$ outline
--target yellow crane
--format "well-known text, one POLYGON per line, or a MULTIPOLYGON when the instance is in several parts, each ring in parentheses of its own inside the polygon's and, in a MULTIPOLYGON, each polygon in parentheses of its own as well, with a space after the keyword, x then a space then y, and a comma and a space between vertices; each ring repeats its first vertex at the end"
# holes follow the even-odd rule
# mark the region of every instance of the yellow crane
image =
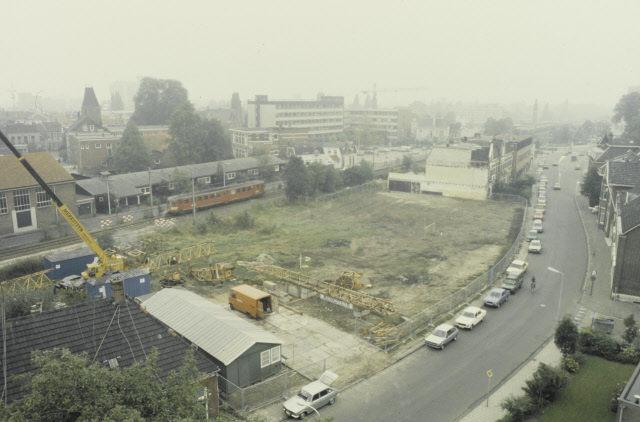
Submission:
POLYGON ((4 134, 0 130, 0 138, 3 142, 12 152, 23 166, 38 183, 44 191, 48 194, 56 208, 74 230, 91 250, 98 258, 92 263, 87 265, 87 270, 82 273, 82 277, 86 279, 101 277, 108 271, 115 271, 126 270, 125 261, 125 257, 119 254, 107 255, 67 206, 63 203, 38 174, 28 162, 10 142, 4 134))

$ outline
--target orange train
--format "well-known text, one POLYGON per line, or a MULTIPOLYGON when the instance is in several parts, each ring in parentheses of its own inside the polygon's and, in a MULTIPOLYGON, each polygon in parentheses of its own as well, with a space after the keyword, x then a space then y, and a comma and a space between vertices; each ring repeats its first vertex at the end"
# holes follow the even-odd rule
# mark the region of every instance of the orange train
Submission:
MULTIPOLYGON (((221 187, 195 193, 195 205, 196 209, 200 209, 231 202, 263 195, 265 191, 265 185, 263 181, 256 181, 248 182, 225 187, 221 187)), ((170 214, 178 214, 192 211, 192 199, 194 195, 190 194, 182 194, 169 197, 168 200, 167 212, 170 214)))

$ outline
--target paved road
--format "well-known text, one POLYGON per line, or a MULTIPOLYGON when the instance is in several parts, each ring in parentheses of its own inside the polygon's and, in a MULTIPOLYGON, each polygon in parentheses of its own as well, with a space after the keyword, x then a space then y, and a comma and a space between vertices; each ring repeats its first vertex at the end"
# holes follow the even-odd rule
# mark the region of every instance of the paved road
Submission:
POLYGON ((321 410, 322 417, 334 416, 336 421, 396 421, 410 420, 453 421, 484 400, 488 389, 488 370, 492 370, 491 388, 495 387, 514 371, 552 335, 558 309, 562 283, 561 314, 574 312, 584 279, 587 262, 586 238, 575 205, 574 196, 579 172, 574 170, 568 156, 560 159, 558 152, 548 162, 560 161, 560 165, 546 170, 549 185, 547 211, 541 236, 543 251, 541 255, 528 255, 529 269, 527 276, 536 275, 538 288, 534 294, 529 293, 528 283, 500 309, 488 309, 487 321, 472 331, 461 333, 457 342, 452 343, 443 351, 421 348, 403 360, 342 393, 337 404, 321 410), (547 271, 549 266, 565 273, 563 283, 561 275, 547 271), (553 184, 560 179, 563 189, 559 191, 552 190, 553 184))

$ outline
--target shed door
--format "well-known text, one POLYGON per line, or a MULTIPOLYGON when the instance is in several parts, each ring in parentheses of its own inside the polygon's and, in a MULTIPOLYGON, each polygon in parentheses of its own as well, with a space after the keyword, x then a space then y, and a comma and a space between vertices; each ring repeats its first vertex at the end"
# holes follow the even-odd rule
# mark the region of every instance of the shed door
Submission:
POLYGON ((246 362, 238 362, 238 386, 244 386, 249 384, 252 382, 250 374, 250 365, 246 362))

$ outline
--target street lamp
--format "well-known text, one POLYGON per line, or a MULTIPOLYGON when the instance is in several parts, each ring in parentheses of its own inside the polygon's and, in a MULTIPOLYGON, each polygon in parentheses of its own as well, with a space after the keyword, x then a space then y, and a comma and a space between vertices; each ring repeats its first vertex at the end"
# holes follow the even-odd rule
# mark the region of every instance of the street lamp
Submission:
POLYGON ((551 267, 546 268, 552 272, 560 274, 562 276, 561 281, 561 285, 559 297, 559 301, 556 319, 557 322, 561 321, 560 320, 560 308, 562 295, 562 291, 564 278, 564 273, 551 267))
POLYGON ((222 162, 221 165, 222 165, 223 173, 223 187, 226 187, 226 176, 225 169, 226 163, 222 162))

